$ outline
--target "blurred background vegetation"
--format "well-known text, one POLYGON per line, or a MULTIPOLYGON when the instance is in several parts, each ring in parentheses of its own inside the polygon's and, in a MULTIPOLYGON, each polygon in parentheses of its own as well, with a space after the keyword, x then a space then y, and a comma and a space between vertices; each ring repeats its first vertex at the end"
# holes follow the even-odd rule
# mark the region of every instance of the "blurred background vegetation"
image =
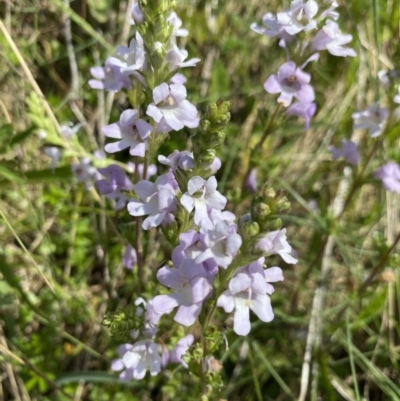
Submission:
MULTIPOLYGON (((177 12, 191 35, 180 44, 187 47, 190 56, 203 59, 195 68, 185 70, 190 101, 203 112, 207 102, 224 98, 232 101, 232 116, 225 145, 218 153, 224 164, 218 174, 219 190, 229 198, 228 208, 240 215, 248 211, 252 196, 241 188, 250 161, 258 166, 259 186, 265 182, 289 193, 293 211, 282 219, 300 263, 286 266, 278 257, 276 261, 284 270, 285 282, 276 284, 272 302, 276 317, 270 324, 255 321, 248 338, 237 337, 225 322, 229 350, 216 355, 223 364, 220 398, 233 401, 268 400, 302 400, 400 400, 400 297, 399 254, 390 248, 399 232, 399 196, 385 191, 379 183, 370 178, 343 207, 344 194, 354 181, 354 173, 341 161, 332 161, 327 147, 353 136, 351 113, 365 108, 386 94, 376 81, 378 70, 400 68, 400 3, 396 0, 357 0, 340 2, 340 27, 354 36, 351 44, 359 56, 353 59, 336 58, 326 53, 308 68, 316 91, 318 111, 308 132, 297 118, 281 116, 255 160, 250 160, 251 151, 262 135, 277 98, 264 92, 262 84, 285 60, 285 54, 274 41, 253 33, 248 27, 268 11, 276 12, 288 7, 288 1, 188 0, 178 2, 177 12), (362 283, 374 272, 368 286, 362 283)), ((100 400, 197 400, 193 378, 182 368, 123 385, 108 368, 119 344, 101 324, 104 314, 126 307, 139 295, 137 270, 127 271, 122 264, 123 240, 130 237, 134 224, 125 212, 118 213, 72 177, 70 166, 75 157, 88 156, 105 145, 99 127, 115 120, 129 104, 126 98, 89 89, 90 66, 101 65, 118 44, 128 42, 127 18, 128 0, 78 0, 70 2, 62 0, 1 0, 0 11, 0 149, 0 400, 100 400), (82 123, 82 127, 71 142, 63 141, 54 127, 56 123, 82 123), (53 172, 43 149, 49 143, 63 147, 63 159, 53 172), (45 111, 48 105, 54 114, 54 119, 45 111), (4 31, 16 46, 12 49, 4 31), (40 98, 35 83, 45 95, 40 98)), ((147 238, 149 297, 156 293, 154 274, 161 261, 168 259, 170 251, 158 233, 152 231, 147 238)), ((371 163, 371 168, 379 167, 384 159, 400 162, 399 129, 395 126, 371 163)), ((163 155, 190 145, 190 132, 175 133, 161 150, 163 155)), ((364 158, 376 141, 361 131, 357 138, 364 158)), ((118 156, 121 163, 129 160, 118 156)))

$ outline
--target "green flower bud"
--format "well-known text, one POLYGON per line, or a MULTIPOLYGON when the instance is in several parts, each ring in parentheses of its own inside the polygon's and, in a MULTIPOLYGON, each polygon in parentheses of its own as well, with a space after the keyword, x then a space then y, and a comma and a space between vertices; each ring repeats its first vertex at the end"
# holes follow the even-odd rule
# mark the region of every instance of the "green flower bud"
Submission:
POLYGON ((209 326, 206 331, 205 336, 207 343, 207 348, 208 352, 212 353, 217 350, 222 343, 224 343, 224 339, 223 335, 216 326, 209 326))
POLYGON ((207 115, 211 117, 211 119, 213 119, 218 118, 219 114, 219 112, 217 104, 213 102, 210 102, 207 106, 207 115))
POLYGON ((200 121, 201 128, 205 131, 208 131, 210 128, 211 123, 210 122, 208 119, 204 118, 200 121))
POLYGON ((248 238, 251 238, 259 234, 260 230, 260 227, 258 223, 254 221, 249 221, 245 223, 244 222, 242 231, 243 230, 248 238))
POLYGON ((177 240, 178 227, 177 222, 174 220, 167 225, 162 225, 161 228, 163 234, 168 241, 169 242, 174 245, 176 244, 177 240))
POLYGON ((242 189, 239 187, 234 187, 236 188, 229 189, 227 192, 226 196, 228 200, 235 203, 239 203, 241 199, 242 193, 242 189))
POLYGON ((264 222, 271 213, 271 209, 270 206, 263 202, 258 202, 254 204, 253 203, 251 210, 251 215, 253 220, 257 222, 264 222))
POLYGON ((229 111, 231 106, 231 102, 223 99, 219 99, 217 102, 217 104, 219 111, 220 114, 227 114, 229 111))
POLYGON ((210 134, 210 135, 207 139, 207 144, 209 148, 216 148, 223 144, 223 143, 225 139, 226 135, 224 132, 218 131, 210 134))
POLYGON ((276 194, 276 193, 272 187, 271 186, 267 186, 262 189, 262 196, 266 199, 271 199, 275 198, 276 194))
POLYGON ((199 163, 208 165, 212 163, 214 160, 216 156, 216 153, 214 149, 207 149, 204 154, 199 155, 198 159, 199 163))
POLYGON ((286 210, 289 210, 291 205, 290 201, 288 200, 286 196, 284 196, 284 197, 278 200, 275 205, 278 212, 282 212, 286 210))
POLYGON ((278 230, 282 228, 282 220, 279 218, 275 218, 277 219, 273 219, 269 220, 262 224, 262 227, 261 227, 263 231, 269 231, 278 230))

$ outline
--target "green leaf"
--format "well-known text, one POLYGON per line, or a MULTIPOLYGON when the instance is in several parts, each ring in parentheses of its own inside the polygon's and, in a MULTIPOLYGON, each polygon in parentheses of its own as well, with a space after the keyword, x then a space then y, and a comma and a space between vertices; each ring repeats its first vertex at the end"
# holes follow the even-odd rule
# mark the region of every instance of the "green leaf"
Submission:
POLYGON ((18 173, 8 168, 3 164, 0 164, 0 177, 2 177, 11 182, 20 183, 24 182, 24 180, 22 176, 18 173))
POLYGON ((10 142, 10 146, 12 147, 22 142, 31 135, 34 130, 34 127, 32 126, 27 129, 18 133, 12 137, 12 138, 10 142))
POLYGON ((385 305, 387 292, 387 287, 384 287, 383 289, 373 296, 365 307, 361 311, 350 326, 352 330, 356 330, 362 327, 369 321, 375 317, 382 309, 385 305))
MULTIPOLYGON (((31 184, 41 184, 58 182, 65 181, 70 181, 73 175, 69 166, 64 167, 60 167, 53 170, 48 169, 42 170, 38 170, 27 172, 24 177, 20 177, 21 179, 20 183, 31 184)), ((6 180, 0 180, 0 188, 8 187, 13 184, 6 180)), ((1 177, 2 171, 0 166, 0 175, 1 177)))
POLYGON ((134 382, 123 382, 116 376, 110 374, 106 372, 98 371, 80 371, 78 372, 72 372, 62 375, 57 379, 55 381, 56 384, 61 385, 78 382, 82 380, 93 383, 108 383, 119 384, 130 387, 134 387, 138 384, 134 382))
POLYGON ((9 142, 10 142, 13 132, 13 125, 11 124, 5 124, 0 127, 0 144, 1 148, 0 149, 5 149, 9 142))

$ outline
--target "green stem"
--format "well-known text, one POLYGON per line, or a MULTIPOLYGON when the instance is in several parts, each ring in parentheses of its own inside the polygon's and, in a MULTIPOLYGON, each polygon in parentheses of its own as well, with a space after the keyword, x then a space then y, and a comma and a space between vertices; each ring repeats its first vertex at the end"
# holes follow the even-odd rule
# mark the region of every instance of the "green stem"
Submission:
POLYGON ((242 187, 246 186, 245 185, 246 180, 253 166, 252 160, 253 160, 256 153, 261 151, 264 143, 266 139, 271 132, 274 125, 275 120, 281 108, 281 104, 277 102, 275 109, 268 122, 264 130, 264 132, 262 136, 256 145, 252 150, 250 154, 250 159, 247 171, 246 172, 243 179, 242 187))

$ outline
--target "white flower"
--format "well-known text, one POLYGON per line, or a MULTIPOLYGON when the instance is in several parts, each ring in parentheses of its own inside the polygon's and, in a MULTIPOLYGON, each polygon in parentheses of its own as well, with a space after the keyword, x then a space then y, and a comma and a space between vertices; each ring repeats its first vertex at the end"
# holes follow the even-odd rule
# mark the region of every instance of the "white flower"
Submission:
POLYGON ((182 20, 179 18, 175 12, 171 12, 171 13, 166 19, 166 21, 170 23, 173 27, 172 37, 180 36, 181 37, 188 36, 188 30, 183 28, 181 28, 182 24, 182 20))
POLYGON ((227 201, 225 197, 221 193, 216 190, 217 186, 217 182, 214 176, 210 177, 207 181, 197 175, 189 180, 188 185, 188 192, 182 195, 180 200, 182 205, 184 206, 189 213, 195 208, 194 222, 198 225, 200 225, 201 219, 208 218, 207 207, 208 206, 218 210, 223 210, 227 201))
POLYGON ((371 137, 376 137, 380 135, 384 124, 388 116, 388 109, 384 108, 380 108, 378 101, 366 109, 352 114, 354 122, 353 129, 368 129, 371 137))
POLYGON ((188 58, 188 54, 187 50, 183 49, 179 49, 177 45, 173 45, 173 47, 167 51, 166 56, 166 60, 170 67, 171 72, 172 71, 180 67, 180 68, 189 67, 193 67, 201 60, 198 58, 193 58, 187 61, 184 61, 188 58))
POLYGON ((282 27, 285 31, 291 35, 295 35, 301 31, 308 31, 316 28, 317 24, 313 17, 317 14, 318 10, 318 3, 314 0, 308 0, 304 5, 302 0, 293 0, 291 4, 290 9, 283 12, 277 13, 277 21, 282 27))
POLYGON ((256 248, 262 252, 264 256, 275 254, 279 254, 287 264, 297 264, 297 260, 290 255, 292 249, 286 239, 286 229, 281 230, 273 231, 263 236, 256 244, 256 248))
POLYGON ((60 148, 54 146, 44 147, 44 152, 47 156, 51 158, 50 168, 53 169, 57 166, 61 157, 61 152, 60 148))
POLYGON ((228 222, 226 221, 219 221, 214 228, 206 232, 204 239, 207 249, 200 254, 195 259, 195 263, 201 263, 212 258, 216 261, 218 265, 225 269, 229 266, 236 255, 242 244, 242 240, 239 234, 236 233, 236 227, 228 222))
POLYGON ((111 369, 114 371, 118 371, 123 370, 119 377, 124 381, 128 381, 134 379, 140 380, 144 378, 148 367, 151 375, 154 376, 160 372, 161 368, 161 357, 159 353, 157 344, 149 340, 146 340, 137 342, 133 345, 129 344, 124 344, 118 348, 118 352, 121 357, 120 359, 116 359, 112 361, 111 369))

